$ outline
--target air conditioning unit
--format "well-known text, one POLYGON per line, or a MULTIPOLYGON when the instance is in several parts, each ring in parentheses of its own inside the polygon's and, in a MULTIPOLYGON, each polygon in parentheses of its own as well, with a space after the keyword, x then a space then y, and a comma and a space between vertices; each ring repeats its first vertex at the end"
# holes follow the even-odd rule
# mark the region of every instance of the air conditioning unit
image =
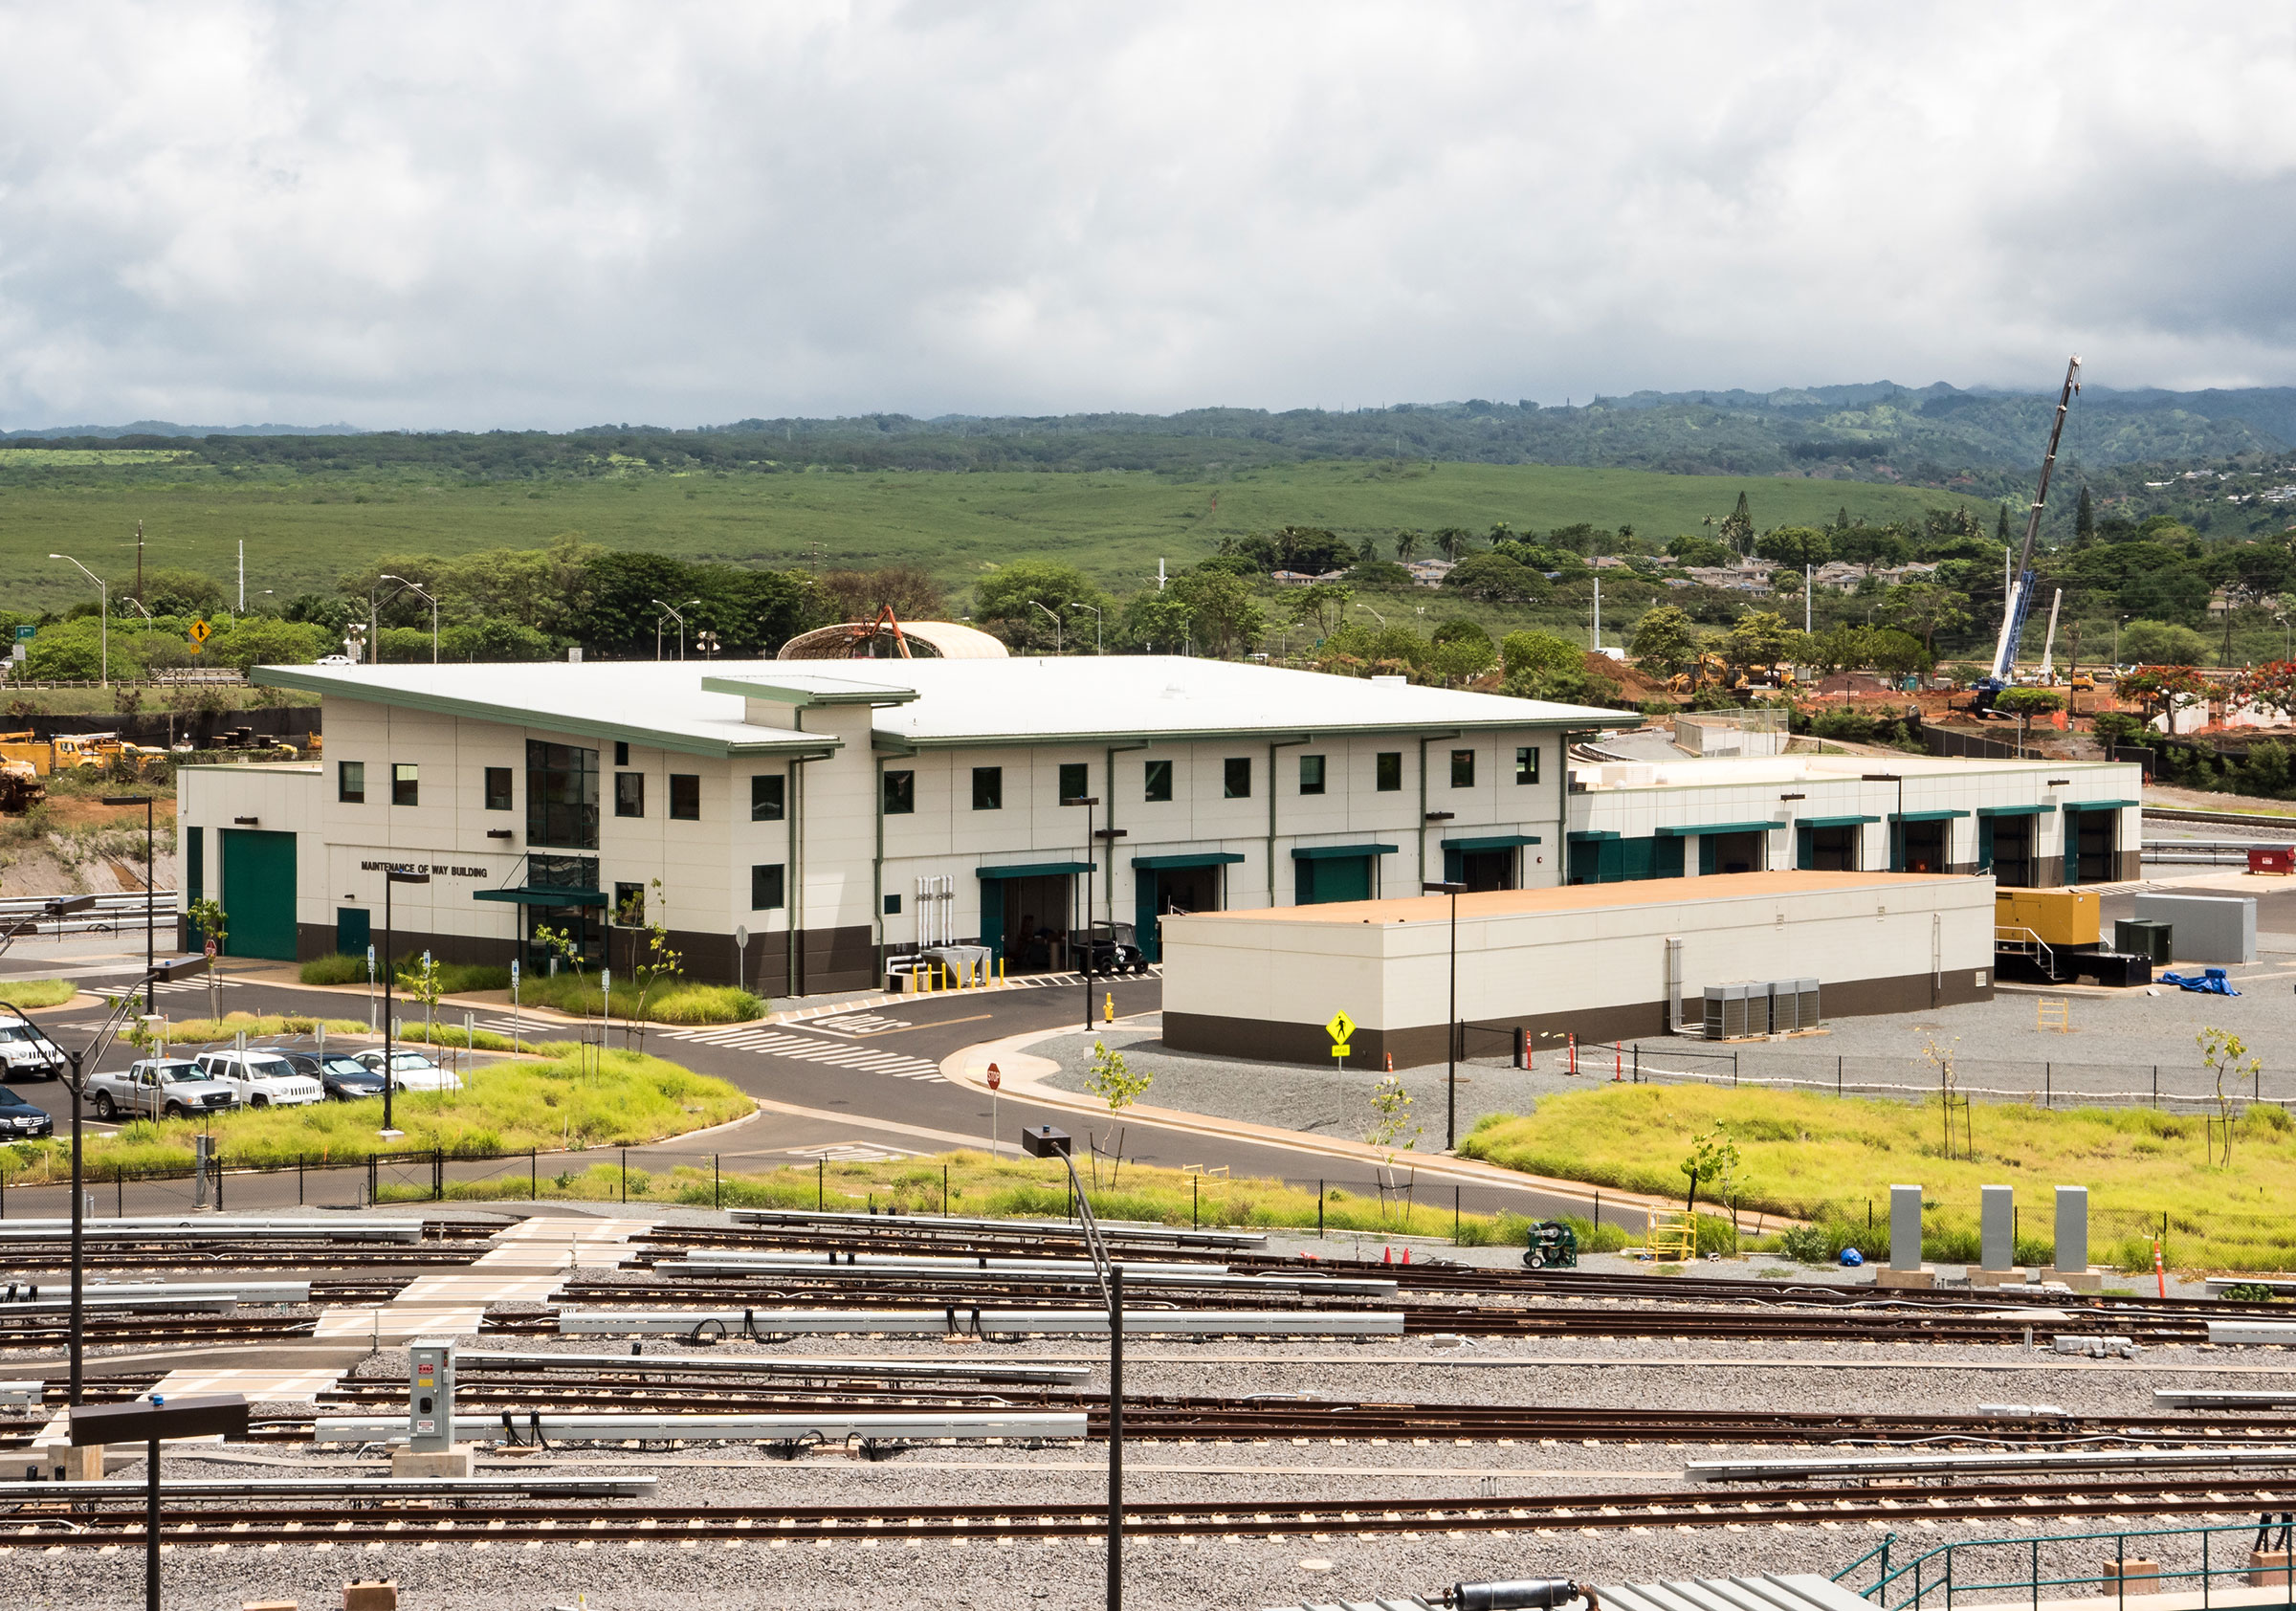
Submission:
POLYGON ((1704 1037, 1711 1040, 1741 1039, 1768 1033, 1769 1006, 1767 983, 1736 982, 1706 986, 1704 993, 1704 1037))

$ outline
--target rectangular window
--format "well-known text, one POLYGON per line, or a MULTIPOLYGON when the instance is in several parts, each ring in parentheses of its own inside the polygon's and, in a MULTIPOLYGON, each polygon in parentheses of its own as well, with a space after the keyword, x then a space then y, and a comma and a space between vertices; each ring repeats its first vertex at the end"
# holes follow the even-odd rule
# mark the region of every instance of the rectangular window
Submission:
POLYGON ((974 767, 972 771, 972 808, 976 810, 996 810, 1002 807, 1002 767, 974 767))
POLYGON ((1173 797, 1173 765, 1171 760, 1154 760, 1144 762, 1144 799, 1148 802, 1170 802, 1173 797))
POLYGON ((365 796, 364 787, 364 763, 361 761, 339 761, 339 802, 349 804, 364 804, 365 796))
POLYGON ((529 739, 527 746, 526 811, 529 845, 584 850, 598 849, 600 782, 598 750, 529 739))
POLYGON ((671 774, 669 778, 670 799, 670 815, 673 820, 699 821, 700 817, 700 776, 695 774, 671 774))
POLYGON ((419 801, 418 768, 416 763, 392 763, 391 802, 394 806, 415 806, 419 801))
POLYGON ((615 772, 614 777, 614 814, 619 818, 643 818, 645 814, 645 774, 637 772, 615 772))
POLYGON ((753 775, 751 782, 751 821, 763 822, 784 820, 785 811, 785 777, 779 775, 753 775))
POLYGON ((1450 785, 1455 788, 1473 787, 1475 781, 1475 752, 1469 748, 1450 751, 1450 785))
POLYGON ((1381 792, 1401 791, 1402 784, 1402 752, 1379 752, 1376 757, 1376 789, 1381 792))
POLYGON ((1229 758, 1224 761, 1224 797, 1230 799, 1249 798, 1251 794, 1251 761, 1247 758, 1229 758))
POLYGON ((1303 795, 1321 795, 1325 793, 1326 771, 1326 757, 1319 755, 1302 755, 1299 760, 1299 792, 1303 795))
POLYGON ((624 927, 641 927, 645 924, 646 888, 644 884, 617 882, 614 886, 611 922, 624 927))
POLYGON ((1058 800, 1062 803, 1086 797, 1089 793, 1089 768, 1087 763, 1061 763, 1058 773, 1058 800))
POLYGON ((902 896, 897 894, 890 894, 883 896, 883 911, 885 916, 899 916, 902 909, 902 896))
POLYGON ((780 910, 784 904, 784 868, 783 864, 754 865, 751 870, 751 911, 780 910))
POLYGON ((915 772, 908 770, 888 770, 883 775, 883 813, 889 815, 915 813, 915 772))
POLYGON ((619 767, 626 767, 629 765, 629 745, 628 741, 616 740, 614 746, 614 764, 619 767))
POLYGON ((1518 785, 1538 783, 1539 779, 1539 749, 1534 746, 1522 746, 1515 749, 1515 782, 1518 785))
POLYGON ((513 770, 508 767, 486 767, 484 771, 484 808, 488 810, 510 811, 513 807, 513 770))

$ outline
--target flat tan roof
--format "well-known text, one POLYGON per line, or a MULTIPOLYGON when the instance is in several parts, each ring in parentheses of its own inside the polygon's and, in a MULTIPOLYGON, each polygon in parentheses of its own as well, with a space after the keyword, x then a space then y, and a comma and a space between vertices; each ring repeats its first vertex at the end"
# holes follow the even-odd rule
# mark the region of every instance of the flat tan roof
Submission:
MULTIPOLYGON (((1457 897, 1460 916, 1486 917, 1670 904, 1767 894, 1813 894, 1920 884, 1975 883, 1976 875, 1778 870, 1775 871, 1465 894, 1457 897)), ((1193 918, 1353 924, 1448 920, 1450 897, 1438 894, 1375 900, 1194 914, 1193 918)))

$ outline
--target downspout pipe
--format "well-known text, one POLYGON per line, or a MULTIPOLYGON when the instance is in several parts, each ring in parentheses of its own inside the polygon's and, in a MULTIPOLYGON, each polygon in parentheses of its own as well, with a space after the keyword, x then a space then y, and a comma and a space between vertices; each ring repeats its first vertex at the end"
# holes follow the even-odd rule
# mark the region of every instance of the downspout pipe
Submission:
POLYGON ((1104 894, 1112 923, 1114 919, 1114 865, 1116 850, 1115 821, 1116 793, 1114 771, 1114 759, 1117 753, 1150 748, 1152 740, 1142 739, 1136 742, 1107 745, 1104 762, 1104 803, 1106 807, 1103 826, 1109 832, 1105 842, 1108 853, 1104 875, 1104 894))
POLYGON ((1273 908, 1282 903, 1277 899, 1276 861, 1275 856, 1278 832, 1276 758, 1280 748, 1300 746, 1314 740, 1309 737, 1303 736, 1292 740, 1269 740, 1268 775, 1266 782, 1268 792, 1267 874, 1269 882, 1269 907, 1273 908))
POLYGON ((1454 739, 1460 736, 1456 729, 1446 733, 1424 734, 1419 740, 1419 793, 1420 805, 1418 828, 1417 855, 1420 882, 1430 882, 1426 850, 1428 797, 1427 747, 1431 742, 1454 739))

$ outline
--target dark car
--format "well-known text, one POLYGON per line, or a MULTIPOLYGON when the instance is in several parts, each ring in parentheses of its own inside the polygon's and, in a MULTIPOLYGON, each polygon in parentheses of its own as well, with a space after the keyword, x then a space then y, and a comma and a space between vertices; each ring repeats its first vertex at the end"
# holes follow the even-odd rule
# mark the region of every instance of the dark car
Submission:
POLYGON ((1079 929, 1072 938, 1072 953, 1081 970, 1097 977, 1129 973, 1144 975, 1149 971, 1149 962, 1137 945, 1133 924, 1102 922, 1079 929))
POLYGON ((320 1079, 328 1099, 352 1100, 380 1096, 383 1092, 382 1076, 349 1054, 331 1052, 321 1055, 315 1052, 297 1051, 284 1053, 299 1073, 320 1079))
POLYGON ((0 1086, 0 1137, 11 1140, 51 1137, 55 1133, 54 1116, 5 1086, 0 1086))

